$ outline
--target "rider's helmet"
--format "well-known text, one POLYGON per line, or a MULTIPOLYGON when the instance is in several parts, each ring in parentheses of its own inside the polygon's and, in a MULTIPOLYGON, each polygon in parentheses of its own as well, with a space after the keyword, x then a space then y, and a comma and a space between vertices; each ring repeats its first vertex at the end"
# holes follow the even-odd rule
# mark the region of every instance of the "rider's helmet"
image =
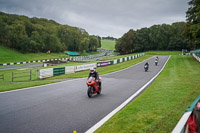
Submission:
POLYGON ((91 74, 92 73, 96 70, 92 67, 90 69, 91 74))

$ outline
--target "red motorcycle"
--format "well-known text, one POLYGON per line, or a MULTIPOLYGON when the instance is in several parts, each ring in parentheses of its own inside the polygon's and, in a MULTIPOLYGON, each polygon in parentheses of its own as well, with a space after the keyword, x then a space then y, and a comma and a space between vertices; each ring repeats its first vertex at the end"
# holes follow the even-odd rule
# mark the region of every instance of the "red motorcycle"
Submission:
MULTIPOLYGON (((100 94, 101 92, 101 87, 98 86, 100 85, 96 82, 94 77, 90 77, 87 81, 86 83, 88 87, 87 93, 89 98, 94 94, 97 94, 95 93, 100 94)), ((100 82, 102 82, 102 78, 100 76, 99 78, 100 82)))

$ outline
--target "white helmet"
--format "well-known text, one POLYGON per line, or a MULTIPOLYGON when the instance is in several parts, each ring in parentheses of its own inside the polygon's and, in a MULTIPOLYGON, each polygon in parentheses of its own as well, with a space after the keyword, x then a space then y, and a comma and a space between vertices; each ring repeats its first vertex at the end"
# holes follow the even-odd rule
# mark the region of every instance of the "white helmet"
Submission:
POLYGON ((91 74, 92 73, 96 70, 92 67, 90 69, 91 74))

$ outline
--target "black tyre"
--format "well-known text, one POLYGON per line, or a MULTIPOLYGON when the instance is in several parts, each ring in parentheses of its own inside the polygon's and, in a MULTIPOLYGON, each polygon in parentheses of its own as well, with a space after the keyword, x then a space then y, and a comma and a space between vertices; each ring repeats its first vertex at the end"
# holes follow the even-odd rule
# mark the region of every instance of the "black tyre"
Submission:
POLYGON ((91 98, 93 91, 92 93, 92 88, 93 87, 89 86, 87 92, 89 98, 91 98))
POLYGON ((97 94, 101 94, 101 91, 102 87, 100 87, 98 92, 97 93, 97 94))

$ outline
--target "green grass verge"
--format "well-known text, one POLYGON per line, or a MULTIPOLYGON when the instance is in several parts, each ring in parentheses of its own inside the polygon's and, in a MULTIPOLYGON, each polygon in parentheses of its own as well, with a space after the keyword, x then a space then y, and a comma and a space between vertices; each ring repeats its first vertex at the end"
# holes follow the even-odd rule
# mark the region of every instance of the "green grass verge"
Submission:
MULTIPOLYGON (((66 58, 69 57, 69 56, 63 53, 49 53, 51 54, 43 53, 28 53, 24 54, 12 49, 4 47, 0 45, 0 64, 5 63, 13 63, 17 62, 32 61, 46 59, 62 58, 66 58)), ((81 56, 85 56, 97 54, 100 54, 100 52, 93 52, 87 53, 85 52, 81 54, 81 56)))
POLYGON ((102 48, 106 50, 115 50, 115 41, 109 40, 101 40, 101 48, 102 48))
POLYGON ((200 77, 199 79, 200 71, 200 64, 192 56, 188 56, 172 55, 165 69, 161 73, 158 77, 145 91, 133 101, 115 115, 101 127, 95 133, 109 133, 113 132, 122 133, 142 133, 146 132, 151 133, 167 133, 171 132, 184 112, 187 108, 200 93, 200 77))

